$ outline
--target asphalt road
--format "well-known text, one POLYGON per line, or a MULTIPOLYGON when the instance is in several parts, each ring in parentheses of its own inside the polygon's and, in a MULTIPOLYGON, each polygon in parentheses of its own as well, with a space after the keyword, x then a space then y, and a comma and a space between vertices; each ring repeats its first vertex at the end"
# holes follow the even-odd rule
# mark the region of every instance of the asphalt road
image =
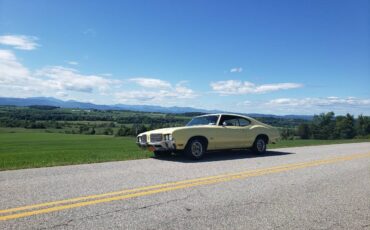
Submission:
POLYGON ((278 149, 261 156, 245 151, 214 153, 199 162, 192 162, 180 157, 161 159, 152 159, 35 169, 0 172, 0 229, 370 229, 370 143, 348 144, 278 149))

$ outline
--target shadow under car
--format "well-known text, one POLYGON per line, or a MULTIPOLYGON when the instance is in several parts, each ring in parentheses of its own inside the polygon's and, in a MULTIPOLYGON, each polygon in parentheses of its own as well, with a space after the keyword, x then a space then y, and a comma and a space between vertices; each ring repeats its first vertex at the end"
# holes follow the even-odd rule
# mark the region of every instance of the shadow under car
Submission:
POLYGON ((295 154, 291 152, 276 151, 270 150, 272 151, 266 151, 264 154, 256 153, 251 150, 224 150, 222 151, 210 151, 206 153, 202 159, 198 160, 194 160, 189 158, 183 153, 176 153, 168 156, 158 157, 153 157, 154 159, 172 161, 187 163, 202 162, 218 161, 233 160, 250 158, 265 157, 278 156, 282 155, 295 154))

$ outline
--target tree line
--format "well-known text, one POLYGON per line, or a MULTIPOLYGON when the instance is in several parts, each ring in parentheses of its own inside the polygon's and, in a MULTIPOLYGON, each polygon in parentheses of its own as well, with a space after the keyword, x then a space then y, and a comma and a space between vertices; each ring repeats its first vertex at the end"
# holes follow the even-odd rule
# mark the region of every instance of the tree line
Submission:
MULTIPOLYGON (((125 111, 105 110, 84 110, 64 109, 56 107, 46 106, 14 107, 12 106, 0 106, 0 127, 17 127, 29 129, 44 129, 50 132, 62 132, 70 134, 105 135, 128 136, 134 136, 144 131, 168 127, 183 126, 194 116, 200 115, 203 113, 193 113, 171 114, 125 111)), ((336 116, 332 111, 314 116, 312 120, 308 120, 293 118, 267 117, 259 117, 255 119, 279 128, 283 139, 292 139, 296 138, 307 139, 350 139, 356 137, 370 137, 370 117, 361 115, 356 118, 350 114, 343 116, 336 116)))
POLYGON ((331 139, 351 139, 357 137, 363 137, 368 138, 370 135, 370 117, 368 116, 359 115, 356 119, 353 115, 349 114, 336 116, 334 112, 330 112, 326 113, 322 113, 318 115, 315 115, 311 121, 299 124, 295 129, 284 129, 280 132, 283 139, 291 139, 297 136, 302 139, 320 139, 324 140, 331 139))

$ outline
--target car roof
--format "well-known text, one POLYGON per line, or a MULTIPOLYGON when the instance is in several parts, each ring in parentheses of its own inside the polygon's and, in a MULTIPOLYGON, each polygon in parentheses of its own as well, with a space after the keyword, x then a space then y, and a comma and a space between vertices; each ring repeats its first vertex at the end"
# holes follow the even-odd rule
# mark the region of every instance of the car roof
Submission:
POLYGON ((211 116, 218 116, 222 115, 231 116, 243 117, 244 118, 251 119, 253 118, 243 115, 239 114, 227 113, 216 113, 214 114, 206 114, 198 116, 196 117, 211 116))

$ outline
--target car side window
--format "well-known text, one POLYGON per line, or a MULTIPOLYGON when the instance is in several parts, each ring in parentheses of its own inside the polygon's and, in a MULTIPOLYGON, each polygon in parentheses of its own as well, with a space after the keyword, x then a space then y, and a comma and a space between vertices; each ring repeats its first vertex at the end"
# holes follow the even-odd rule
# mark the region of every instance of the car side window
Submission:
POLYGON ((222 126, 225 122, 226 124, 226 126, 239 126, 239 121, 237 117, 224 115, 223 117, 222 115, 219 125, 222 126))
POLYGON ((226 126, 239 126, 238 119, 237 119, 233 118, 235 119, 230 119, 223 121, 226 122, 226 126))
POLYGON ((250 125, 251 122, 248 119, 241 117, 227 115, 223 115, 220 120, 220 121, 219 125, 222 126, 225 122, 226 124, 226 126, 237 126, 242 127, 250 125))
POLYGON ((248 126, 250 123, 250 121, 244 118, 239 118, 239 126, 248 126))

